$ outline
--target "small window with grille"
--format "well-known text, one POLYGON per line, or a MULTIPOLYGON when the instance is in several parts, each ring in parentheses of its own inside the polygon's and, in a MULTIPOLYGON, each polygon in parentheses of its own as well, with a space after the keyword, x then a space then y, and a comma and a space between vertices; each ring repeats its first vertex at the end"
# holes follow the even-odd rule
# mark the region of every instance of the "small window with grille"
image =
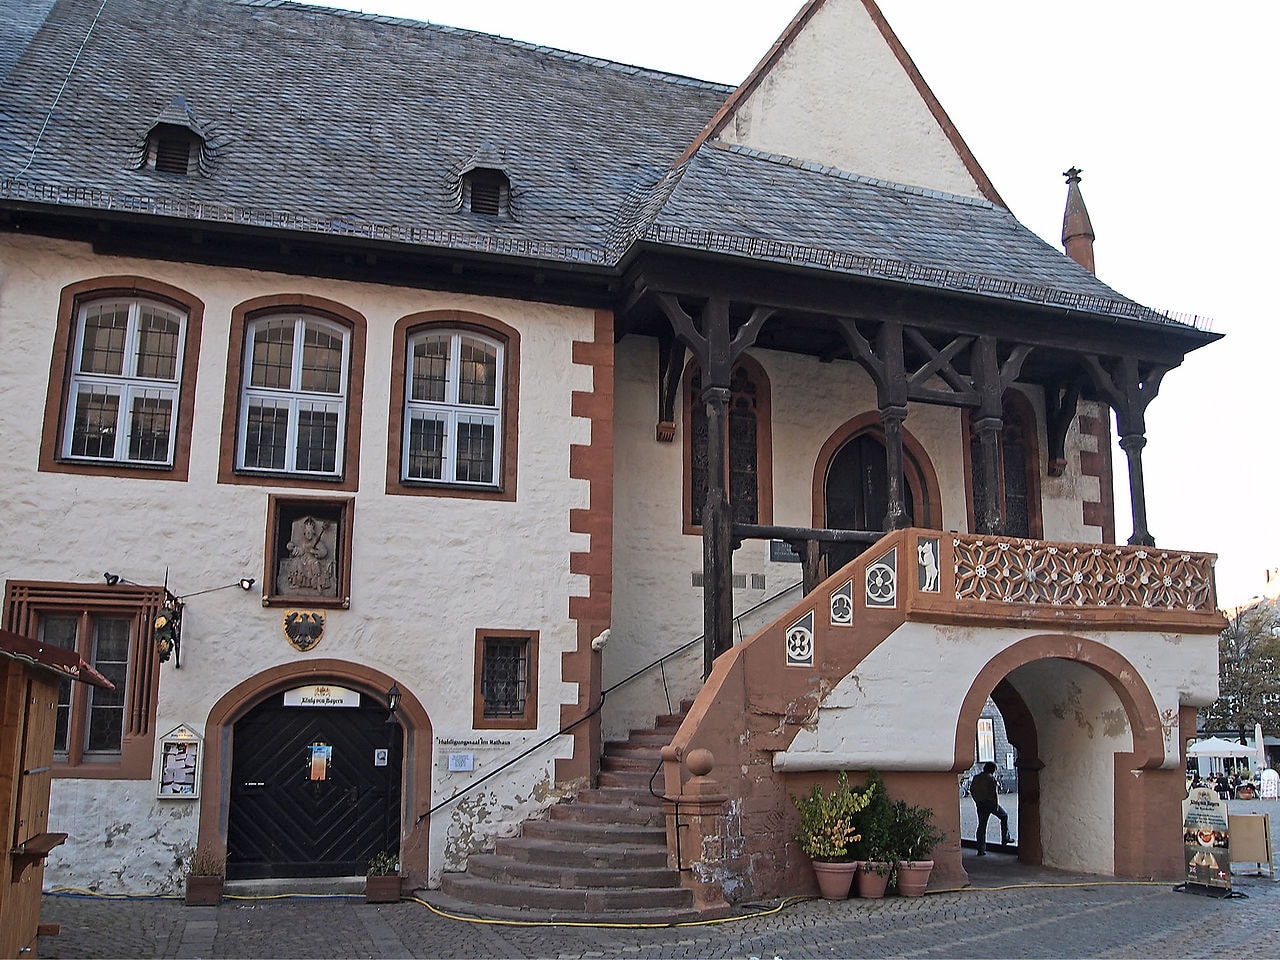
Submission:
POLYGON ((491 631, 477 632, 477 688, 475 724, 477 728, 533 728, 536 724, 536 693, 534 685, 536 674, 536 635, 527 632, 491 631))

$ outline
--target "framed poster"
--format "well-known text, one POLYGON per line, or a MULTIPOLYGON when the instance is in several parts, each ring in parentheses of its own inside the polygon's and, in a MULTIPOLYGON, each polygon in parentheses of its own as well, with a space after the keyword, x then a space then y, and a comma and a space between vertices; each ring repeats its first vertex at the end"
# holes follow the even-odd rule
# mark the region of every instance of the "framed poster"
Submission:
POLYGON ((184 724, 178 727, 160 739, 158 787, 157 796, 161 798, 195 799, 199 796, 201 769, 202 738, 184 724))

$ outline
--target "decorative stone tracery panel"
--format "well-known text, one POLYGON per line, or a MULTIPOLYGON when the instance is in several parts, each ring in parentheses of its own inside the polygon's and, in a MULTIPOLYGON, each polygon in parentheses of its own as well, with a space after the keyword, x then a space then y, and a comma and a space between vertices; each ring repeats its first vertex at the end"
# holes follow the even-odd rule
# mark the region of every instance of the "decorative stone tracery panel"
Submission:
POLYGON ((1197 611, 1213 606, 1212 556, 1119 546, 1058 545, 1040 541, 957 537, 954 542, 956 599, 1069 606, 1130 607, 1197 611))

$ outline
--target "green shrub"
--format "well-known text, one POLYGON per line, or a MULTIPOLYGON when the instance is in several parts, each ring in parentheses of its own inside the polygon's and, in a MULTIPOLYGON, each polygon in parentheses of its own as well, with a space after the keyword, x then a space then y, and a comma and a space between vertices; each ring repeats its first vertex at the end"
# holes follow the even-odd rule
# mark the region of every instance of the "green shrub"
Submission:
POLYGON ((867 791, 857 791, 850 788, 847 773, 842 770, 838 776, 836 789, 830 793, 825 793, 820 785, 814 784, 808 794, 802 797, 792 796, 792 801, 800 812, 800 826, 794 838, 804 852, 814 860, 830 862, 850 861, 857 858, 851 854, 851 846, 859 841, 858 815, 867 805, 870 799, 867 791))

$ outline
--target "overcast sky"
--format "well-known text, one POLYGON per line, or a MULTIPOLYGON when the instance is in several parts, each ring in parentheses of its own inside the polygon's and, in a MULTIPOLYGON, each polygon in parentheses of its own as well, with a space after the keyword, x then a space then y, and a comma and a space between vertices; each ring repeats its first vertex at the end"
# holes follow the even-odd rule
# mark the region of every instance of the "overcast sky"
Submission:
MULTIPOLYGON (((1148 412, 1144 460, 1150 529, 1159 546, 1216 553, 1220 605, 1238 604, 1263 590, 1265 568, 1280 565, 1280 533, 1275 482, 1278 448, 1273 396, 1280 331, 1270 290, 1280 213, 1273 173, 1280 4, 1270 0, 1208 4, 1184 0, 1080 0, 1073 4, 1023 0, 878 0, 882 10, 1014 215, 1045 239, 1059 247, 1065 188, 1062 172, 1074 165, 1083 169, 1082 190, 1093 222, 1098 277, 1122 293, 1149 306, 1208 318, 1225 339, 1194 353, 1166 378, 1148 412)), ((798 11, 803 0, 656 0, 617 4, 591 0, 331 0, 326 4, 470 28, 628 63, 736 85, 743 80, 798 11)), ((1127 474, 1116 448, 1117 503, 1127 507, 1127 474)), ((1132 526, 1122 516, 1116 538, 1126 541, 1132 526)))

